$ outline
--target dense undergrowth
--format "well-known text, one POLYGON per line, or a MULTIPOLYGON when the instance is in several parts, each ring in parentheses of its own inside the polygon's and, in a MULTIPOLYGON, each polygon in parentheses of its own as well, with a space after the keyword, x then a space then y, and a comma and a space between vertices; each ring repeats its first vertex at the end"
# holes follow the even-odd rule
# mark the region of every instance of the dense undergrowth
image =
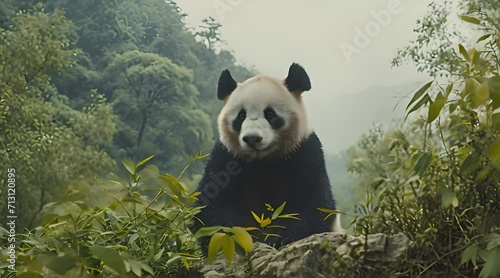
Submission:
MULTIPOLYGON (((433 79, 414 93, 407 107, 407 116, 413 113, 402 127, 385 133, 379 129, 375 129, 361 140, 351 151, 352 156, 351 169, 361 176, 361 183, 367 187, 367 203, 357 206, 360 215, 355 220, 355 230, 362 234, 381 232, 389 234, 403 232, 415 243, 405 260, 396 266, 388 266, 388 272, 395 276, 414 277, 500 277, 500 109, 500 29, 497 2, 488 0, 478 4, 474 1, 462 1, 468 3, 465 14, 460 17, 462 21, 473 26, 478 33, 477 42, 471 47, 450 44, 452 35, 444 31, 448 6, 431 5, 431 13, 423 19, 417 29, 418 40, 401 51, 396 64, 407 58, 418 65, 422 71, 430 74, 433 79), (428 45, 437 41, 442 43, 439 48, 432 50, 428 45), (440 76, 445 68, 446 76, 440 76)), ((370 273, 359 274, 368 277, 370 273)))

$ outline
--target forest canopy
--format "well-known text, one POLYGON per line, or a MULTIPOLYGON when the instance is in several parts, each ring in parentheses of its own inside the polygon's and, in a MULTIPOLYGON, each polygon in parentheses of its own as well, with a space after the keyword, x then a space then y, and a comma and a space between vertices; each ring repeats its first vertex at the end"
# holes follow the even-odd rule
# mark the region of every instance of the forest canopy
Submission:
MULTIPOLYGON (((199 151, 209 152, 216 137, 215 113, 220 106, 214 94, 219 72, 227 67, 239 78, 244 79, 254 74, 253 70, 237 65, 232 54, 225 50, 207 49, 203 38, 198 37, 185 27, 182 14, 174 2, 158 0, 138 1, 44 1, 2 1, 0 16, 1 38, 0 53, 2 68, 0 79, 1 99, 0 108, 2 153, 1 170, 13 167, 23 176, 18 185, 19 195, 23 196, 19 204, 19 227, 33 227, 36 215, 45 204, 58 200, 69 186, 85 183, 95 175, 116 169, 116 161, 127 159, 139 160, 150 155, 155 155, 154 162, 163 172, 179 173, 199 151)), ((185 176, 189 179, 202 171, 203 162, 191 166, 185 176)))

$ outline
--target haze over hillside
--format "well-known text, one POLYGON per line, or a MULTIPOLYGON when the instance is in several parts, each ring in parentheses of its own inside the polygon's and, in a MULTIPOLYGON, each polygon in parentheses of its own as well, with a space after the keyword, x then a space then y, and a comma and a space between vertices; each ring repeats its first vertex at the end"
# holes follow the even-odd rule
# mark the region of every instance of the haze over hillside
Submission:
POLYGON ((409 100, 406 96, 421 86, 421 82, 409 82, 395 86, 383 86, 377 85, 369 87, 360 91, 351 93, 347 92, 341 95, 335 96, 334 100, 330 102, 323 102, 315 103, 314 107, 309 106, 309 112, 311 116, 311 121, 314 128, 321 138, 325 148, 325 152, 333 154, 347 148, 355 143, 362 134, 367 132, 372 127, 376 124, 381 124, 385 125, 390 123, 394 120, 403 118, 405 108, 409 100), (328 114, 323 113, 328 110, 328 114))
POLYGON ((325 149, 325 162, 335 196, 343 196, 337 199, 337 205, 340 210, 348 213, 342 219, 343 226, 347 227, 352 219, 350 215, 354 213, 354 206, 360 203, 365 195, 364 188, 360 188, 356 182, 358 178, 356 174, 348 172, 347 167, 350 161, 348 148, 356 144, 362 134, 366 133, 376 125, 387 127, 393 123, 401 120, 405 114, 405 108, 409 100, 407 96, 422 85, 420 82, 410 82, 395 86, 385 86, 375 85, 357 92, 341 94, 333 104, 321 103, 318 109, 310 109, 313 126, 321 138, 325 149), (330 108, 329 115, 334 115, 332 118, 325 116, 319 111, 330 108))

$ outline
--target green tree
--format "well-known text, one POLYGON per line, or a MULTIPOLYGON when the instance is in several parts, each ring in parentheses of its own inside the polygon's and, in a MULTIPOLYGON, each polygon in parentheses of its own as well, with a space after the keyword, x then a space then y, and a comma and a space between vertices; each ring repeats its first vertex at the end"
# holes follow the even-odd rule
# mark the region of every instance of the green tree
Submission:
MULTIPOLYGON (((111 102, 119 116, 114 120, 119 132, 111 144, 105 144, 107 152, 115 159, 131 158, 139 159, 146 154, 156 154, 154 163, 172 172, 180 171, 196 152, 202 151, 209 152, 216 137, 217 131, 216 118, 222 104, 215 97, 216 85, 220 72, 228 67, 237 79, 243 80, 255 74, 253 70, 237 64, 232 53, 221 49, 217 54, 202 42, 196 41, 196 35, 186 28, 183 21, 185 15, 174 2, 159 0, 78 1, 48 0, 40 8, 50 13, 57 9, 64 10, 66 18, 74 23, 65 27, 67 38, 80 50, 73 65, 56 74, 55 71, 47 72, 55 87, 59 98, 64 99, 64 104, 76 110, 81 110, 94 102, 90 92, 97 88, 111 102), (182 100, 155 101, 150 110, 142 93, 142 101, 126 98, 134 94, 114 94, 116 88, 113 87, 117 79, 128 81, 120 77, 121 72, 109 72, 109 65, 115 62, 118 56, 133 52, 154 54, 187 72, 190 77, 178 84, 184 84, 190 103, 182 107, 182 100), (198 91, 195 95, 191 95, 191 90, 198 91), (188 89, 187 82, 192 85, 188 89)), ((4 4, 8 9, 0 13, 0 18, 7 20, 1 26, 10 26, 9 21, 15 13, 35 4, 38 0, 27 0, 17 1, 7 0, 4 4)), ((202 171, 203 164, 197 163, 184 175, 187 178, 202 171)), ((145 70, 138 70, 140 66, 136 65, 132 76, 145 76, 145 70)), ((176 78, 183 75, 172 74, 171 78, 176 78)), ((127 90, 131 88, 125 88, 123 83, 121 90, 127 90)), ((148 65, 149 70, 157 65, 148 65)), ((156 86, 153 82, 146 86, 156 86)))
MULTIPOLYGON (((99 148, 99 144, 109 142, 114 133, 111 108, 96 94, 94 103, 82 111, 76 111, 67 106, 65 98, 61 97, 51 83, 50 74, 60 71, 75 64, 75 57, 80 53, 72 45, 68 37, 71 24, 65 19, 63 12, 57 10, 52 14, 47 14, 42 11, 42 5, 37 5, 34 9, 26 13, 19 13, 13 20, 11 30, 0 29, 0 131, 0 156, 0 167, 2 176, 6 176, 7 169, 14 168, 16 172, 16 193, 18 197, 16 201, 19 228, 31 226, 37 214, 46 203, 54 200, 64 192, 69 183, 82 175, 89 177, 111 163, 109 157, 99 148)), ((2 179, 0 183, 1 195, 5 196, 6 180, 2 179)), ((0 205, 6 212, 6 199, 1 199, 0 205)))
MULTIPOLYGON (((96 88, 112 101, 115 109, 120 116, 117 120, 118 134, 109 150, 110 154, 117 159, 127 157, 139 159, 146 154, 156 154, 154 162, 172 172, 181 167, 173 163, 178 160, 182 166, 198 151, 209 151, 217 133, 216 120, 221 104, 215 97, 216 85, 220 72, 228 67, 237 79, 243 80, 255 74, 255 72, 237 64, 233 55, 228 51, 215 52, 196 40, 195 35, 186 28, 183 21, 185 15, 173 1, 153 0, 138 1, 130 0, 108 1, 75 1, 51 0, 45 2, 45 9, 52 12, 55 8, 65 10, 67 18, 79 27, 71 30, 72 39, 82 51, 77 57, 77 63, 70 68, 66 68, 61 75, 51 76, 59 93, 68 97, 68 104, 75 109, 80 109, 92 102, 89 91, 96 88), (143 118, 136 103, 126 97, 134 95, 128 93, 121 95, 119 105, 114 94, 116 79, 124 80, 118 71, 110 72, 110 64, 115 63, 120 56, 131 52, 155 54, 160 60, 164 59, 190 73, 189 81, 185 80, 178 84, 189 82, 194 88, 186 88, 186 93, 193 104, 180 109, 181 102, 172 99, 154 103, 161 103, 162 107, 148 110, 140 108, 146 114, 143 118), (191 89, 200 92, 193 96, 190 93, 191 89), (154 129, 157 124, 163 129, 154 129), (142 126, 139 120, 146 120, 142 126), (140 148, 136 146, 140 140, 140 148)), ((193 165, 187 174, 201 172, 203 165, 193 165)), ((145 70, 134 71, 134 76, 145 75, 145 70)), ((148 65, 149 70, 157 65, 148 65)), ((153 82, 146 86, 154 86, 153 82)), ((132 81, 137 85, 137 79, 132 81)), ((180 76, 175 74, 171 78, 180 76)))
POLYGON ((153 53, 146 53, 134 50, 117 55, 104 72, 103 76, 104 80, 110 80, 103 87, 112 94, 112 102, 115 109, 124 125, 115 141, 117 145, 125 150, 129 150, 132 157, 138 156, 148 150, 156 154, 164 162, 163 166, 170 170, 181 170, 177 163, 185 165, 191 156, 213 144, 211 129, 208 115, 195 107, 195 100, 198 93, 196 89, 192 84, 192 76, 189 70, 175 64, 169 59, 153 53), (133 133, 135 140, 122 140, 122 136, 130 137, 133 133), (146 141, 144 147, 140 144, 146 141))
POLYGON ((222 41, 221 37, 220 28, 222 25, 216 21, 213 17, 209 17, 202 20, 203 24, 199 26, 200 30, 195 33, 195 35, 201 37, 204 42, 210 50, 215 50, 216 46, 216 44, 222 41))

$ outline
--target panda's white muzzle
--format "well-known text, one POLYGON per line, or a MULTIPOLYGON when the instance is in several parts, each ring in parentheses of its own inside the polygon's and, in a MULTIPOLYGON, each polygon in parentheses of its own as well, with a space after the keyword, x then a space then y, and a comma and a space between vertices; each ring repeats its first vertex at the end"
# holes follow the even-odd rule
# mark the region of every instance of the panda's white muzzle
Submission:
POLYGON ((263 118, 248 118, 243 122, 239 137, 240 145, 243 149, 251 152, 254 151, 263 151, 269 148, 273 141, 275 136, 273 131, 268 122, 263 118))

